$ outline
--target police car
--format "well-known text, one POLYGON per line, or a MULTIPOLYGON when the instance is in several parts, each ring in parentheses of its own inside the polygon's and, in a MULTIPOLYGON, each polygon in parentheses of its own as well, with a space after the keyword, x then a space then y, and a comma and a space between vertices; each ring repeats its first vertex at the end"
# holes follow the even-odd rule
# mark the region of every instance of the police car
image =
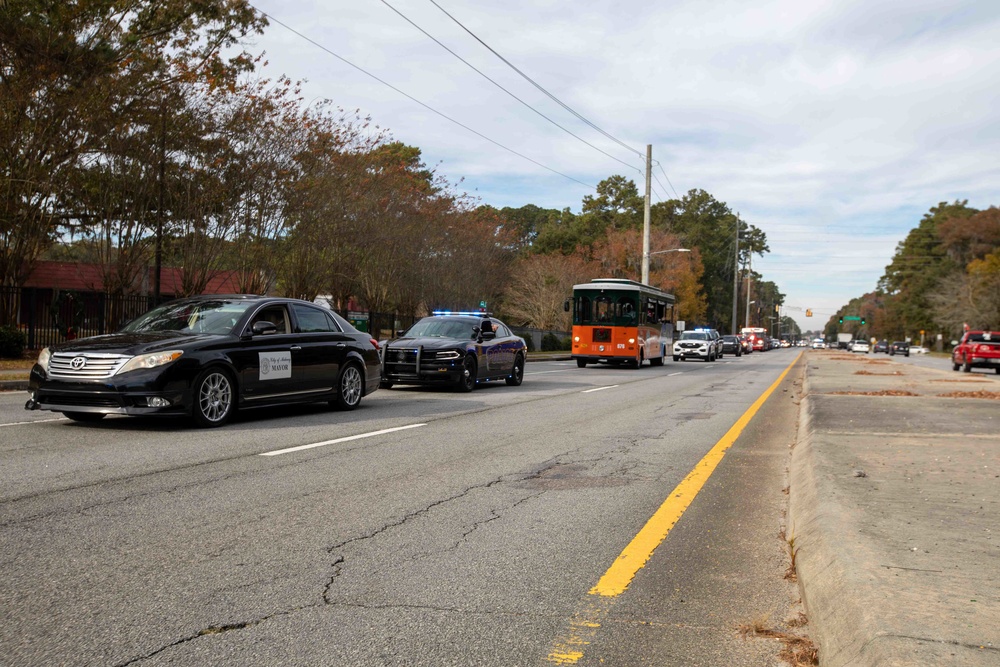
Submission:
POLYGON ((381 348, 382 360, 381 386, 388 389, 397 384, 449 386, 467 393, 483 382, 504 380, 508 385, 518 386, 522 383, 527 349, 524 339, 517 336, 505 324, 488 313, 436 311, 431 315, 418 321, 398 338, 387 341, 381 348))
POLYGON ((672 354, 673 361, 686 360, 690 358, 704 359, 706 361, 715 361, 720 355, 718 354, 716 340, 713 336, 711 330, 696 329, 698 330, 683 331, 673 345, 672 354))

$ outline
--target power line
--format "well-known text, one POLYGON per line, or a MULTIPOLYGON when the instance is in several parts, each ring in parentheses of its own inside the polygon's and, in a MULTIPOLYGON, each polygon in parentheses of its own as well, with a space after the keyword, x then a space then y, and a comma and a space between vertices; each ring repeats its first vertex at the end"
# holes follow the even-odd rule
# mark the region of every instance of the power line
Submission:
POLYGON ((587 141, 536 109, 463 58, 443 43, 414 22, 386 0, 381 0, 381 2, 419 31, 495 86, 520 103, 547 121, 593 149, 618 162, 642 174, 641 169, 616 157, 587 141))
POLYGON ((466 32, 507 65, 536 88, 570 113, 589 126, 617 144, 641 157, 645 158, 644 154, 621 141, 598 126, 577 112, 552 94, 505 58, 443 8, 434 0, 428 0, 437 8, 466 32))
POLYGON ((555 174, 596 191, 596 187, 558 171, 506 146, 434 108, 357 65, 267 13, 251 5, 258 12, 264 17, 280 25, 302 39, 308 42, 344 63, 435 114, 506 151, 555 174))

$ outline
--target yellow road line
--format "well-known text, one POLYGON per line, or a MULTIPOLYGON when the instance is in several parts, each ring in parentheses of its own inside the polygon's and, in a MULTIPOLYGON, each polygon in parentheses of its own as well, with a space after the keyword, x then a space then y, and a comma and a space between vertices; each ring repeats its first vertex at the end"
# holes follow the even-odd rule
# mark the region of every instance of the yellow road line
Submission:
POLYGON ((726 452, 735 442, 752 419, 802 356, 801 352, 777 379, 748 409, 674 490, 589 592, 590 598, 570 621, 566 636, 556 641, 546 660, 557 665, 575 665, 584 655, 584 650, 594 636, 614 602, 615 598, 626 590, 636 574, 649 560, 657 547, 667 536, 722 460, 726 452))
POLYGON ((663 541, 686 510, 722 460, 725 454, 769 397, 784 379, 790 370, 801 356, 802 352, 751 406, 673 491, 640 531, 626 547, 589 593, 604 596, 617 596, 625 591, 637 572, 648 562, 657 546, 663 541))

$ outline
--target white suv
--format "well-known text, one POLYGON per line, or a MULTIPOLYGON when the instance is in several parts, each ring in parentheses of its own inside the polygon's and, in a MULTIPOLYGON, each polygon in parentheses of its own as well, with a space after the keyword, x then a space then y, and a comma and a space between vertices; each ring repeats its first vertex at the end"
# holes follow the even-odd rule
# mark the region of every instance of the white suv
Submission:
POLYGON ((715 362, 716 356, 716 343, 709 331, 685 331, 680 334, 679 339, 674 342, 672 350, 673 361, 686 360, 690 358, 697 358, 715 362))

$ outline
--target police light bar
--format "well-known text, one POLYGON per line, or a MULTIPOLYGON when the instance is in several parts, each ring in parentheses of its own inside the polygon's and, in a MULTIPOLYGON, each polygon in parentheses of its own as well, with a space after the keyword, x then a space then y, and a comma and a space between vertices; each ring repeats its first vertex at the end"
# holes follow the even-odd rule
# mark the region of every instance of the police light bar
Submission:
POLYGON ((449 315, 464 316, 490 317, 491 313, 480 311, 432 311, 432 316, 445 316, 449 315))

